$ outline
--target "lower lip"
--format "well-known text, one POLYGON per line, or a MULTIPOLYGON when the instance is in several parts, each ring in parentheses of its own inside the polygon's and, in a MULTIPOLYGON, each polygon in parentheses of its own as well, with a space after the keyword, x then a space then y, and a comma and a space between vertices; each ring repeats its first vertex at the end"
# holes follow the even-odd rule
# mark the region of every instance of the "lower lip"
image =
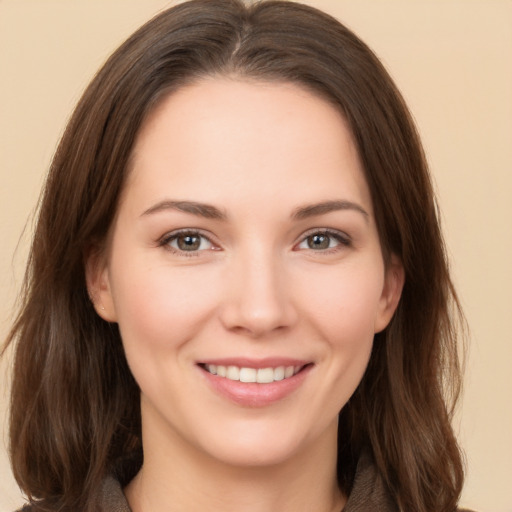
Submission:
POLYGON ((214 375, 202 368, 200 368, 206 379, 216 392, 233 402, 239 405, 247 407, 263 407, 282 400, 291 394, 301 386, 313 365, 308 365, 293 376, 282 380, 264 384, 260 383, 248 383, 231 380, 227 378, 214 375))

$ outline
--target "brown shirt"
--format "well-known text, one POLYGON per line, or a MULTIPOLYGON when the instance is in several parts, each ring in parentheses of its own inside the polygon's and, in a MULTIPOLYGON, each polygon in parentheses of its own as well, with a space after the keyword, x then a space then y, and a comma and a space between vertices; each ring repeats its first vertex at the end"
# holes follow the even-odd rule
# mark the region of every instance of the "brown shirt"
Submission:
MULTIPOLYGON (((364 453, 359 460, 352 491, 342 512, 398 512, 398 508, 392 502, 373 464, 371 457, 364 453)), ((104 483, 100 500, 101 506, 101 512, 131 512, 130 508, 122 490, 121 485, 117 479, 109 477, 104 483)))
MULTIPOLYGON (((358 462, 356 473, 352 490, 345 506, 341 512, 399 512, 397 505, 393 503, 385 486, 373 462, 372 456, 368 453, 363 452, 358 462)), ((99 498, 99 512, 131 512, 130 508, 122 489, 122 485, 118 479, 111 475, 104 481, 99 498)), ((28 506, 23 508, 22 512, 30 512, 31 508, 28 506)), ((471 512, 459 509, 459 512, 471 512)))

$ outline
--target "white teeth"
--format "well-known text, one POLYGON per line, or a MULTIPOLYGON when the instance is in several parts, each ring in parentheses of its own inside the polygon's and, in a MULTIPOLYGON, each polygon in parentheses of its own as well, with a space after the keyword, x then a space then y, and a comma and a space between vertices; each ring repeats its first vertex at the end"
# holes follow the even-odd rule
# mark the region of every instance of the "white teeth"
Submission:
POLYGON ((236 381, 240 380, 240 368, 239 368, 235 366, 228 366, 226 376, 228 379, 236 381))
POLYGON ((276 368, 274 371, 274 380, 279 381, 284 379, 285 369, 283 366, 276 368))
POLYGON ((294 368, 293 366, 289 366, 285 368, 284 378, 288 378, 294 375, 294 368))
POLYGON ((245 382, 247 383, 252 382, 256 382, 257 374, 257 373, 256 369, 250 368, 241 368, 239 374, 239 379, 241 382, 245 382))
POLYGON ((247 383, 259 383, 263 384, 278 381, 289 378, 299 372, 302 366, 285 366, 262 368, 258 369, 246 367, 211 365, 206 364, 205 368, 209 373, 235 381, 247 383))
POLYGON ((260 383, 270 383, 274 381, 274 372, 273 368, 261 368, 263 369, 258 369, 257 376, 257 382, 260 383))

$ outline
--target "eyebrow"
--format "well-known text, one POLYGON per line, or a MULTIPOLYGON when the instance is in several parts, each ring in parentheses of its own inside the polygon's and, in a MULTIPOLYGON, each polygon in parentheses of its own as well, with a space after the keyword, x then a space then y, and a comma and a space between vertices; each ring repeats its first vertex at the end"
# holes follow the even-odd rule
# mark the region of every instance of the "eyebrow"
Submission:
POLYGON ((343 200, 333 200, 299 207, 294 210, 292 214, 292 219, 301 220, 320 215, 324 215, 333 212, 343 210, 352 210, 361 213, 368 223, 369 217, 369 213, 360 205, 351 201, 343 200))
MULTIPOLYGON (((163 200, 159 202, 143 212, 142 216, 150 215, 156 213, 168 210, 174 210, 198 216, 209 219, 220 220, 227 220, 227 214, 216 207, 209 204, 192 201, 163 200)), ((351 201, 343 200, 332 200, 298 207, 292 213, 291 218, 295 220, 303 220, 312 217, 322 215, 341 210, 352 210, 361 213, 367 222, 369 218, 369 213, 360 205, 351 201)))
POLYGON ((165 200, 156 204, 143 212, 142 216, 150 215, 156 213, 168 210, 174 210, 195 215, 209 219, 222 220, 226 220, 228 215, 213 205, 191 201, 183 201, 165 200))

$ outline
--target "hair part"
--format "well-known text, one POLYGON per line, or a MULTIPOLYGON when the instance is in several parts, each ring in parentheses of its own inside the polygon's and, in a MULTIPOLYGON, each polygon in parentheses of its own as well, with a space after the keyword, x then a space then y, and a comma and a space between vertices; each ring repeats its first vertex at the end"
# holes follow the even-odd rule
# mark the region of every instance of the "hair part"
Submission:
POLYGON ((139 29, 112 55, 92 81, 77 106, 55 154, 43 194, 27 268, 20 312, 7 341, 16 345, 10 419, 10 449, 15 478, 38 510, 95 510, 94 498, 104 477, 121 457, 141 451, 139 389, 127 366, 117 325, 104 322, 96 313, 87 293, 83 261, 90 250, 101 250, 112 225, 129 169, 132 149, 142 123, 159 102, 174 91, 205 77, 223 76, 262 81, 291 82, 303 86, 339 108, 350 125, 370 188, 383 255, 397 254, 403 264, 406 277, 401 302, 388 328, 375 336, 373 352, 364 379, 340 414, 338 458, 339 488, 349 493, 359 453, 368 446, 394 499, 402 510, 453 512, 464 482, 461 456, 450 422, 461 383, 456 323, 463 318, 450 277, 432 187, 423 150, 411 117, 397 87, 369 48, 339 22, 312 7, 284 1, 263 1, 247 6, 240 0, 193 0, 164 11, 139 29))

